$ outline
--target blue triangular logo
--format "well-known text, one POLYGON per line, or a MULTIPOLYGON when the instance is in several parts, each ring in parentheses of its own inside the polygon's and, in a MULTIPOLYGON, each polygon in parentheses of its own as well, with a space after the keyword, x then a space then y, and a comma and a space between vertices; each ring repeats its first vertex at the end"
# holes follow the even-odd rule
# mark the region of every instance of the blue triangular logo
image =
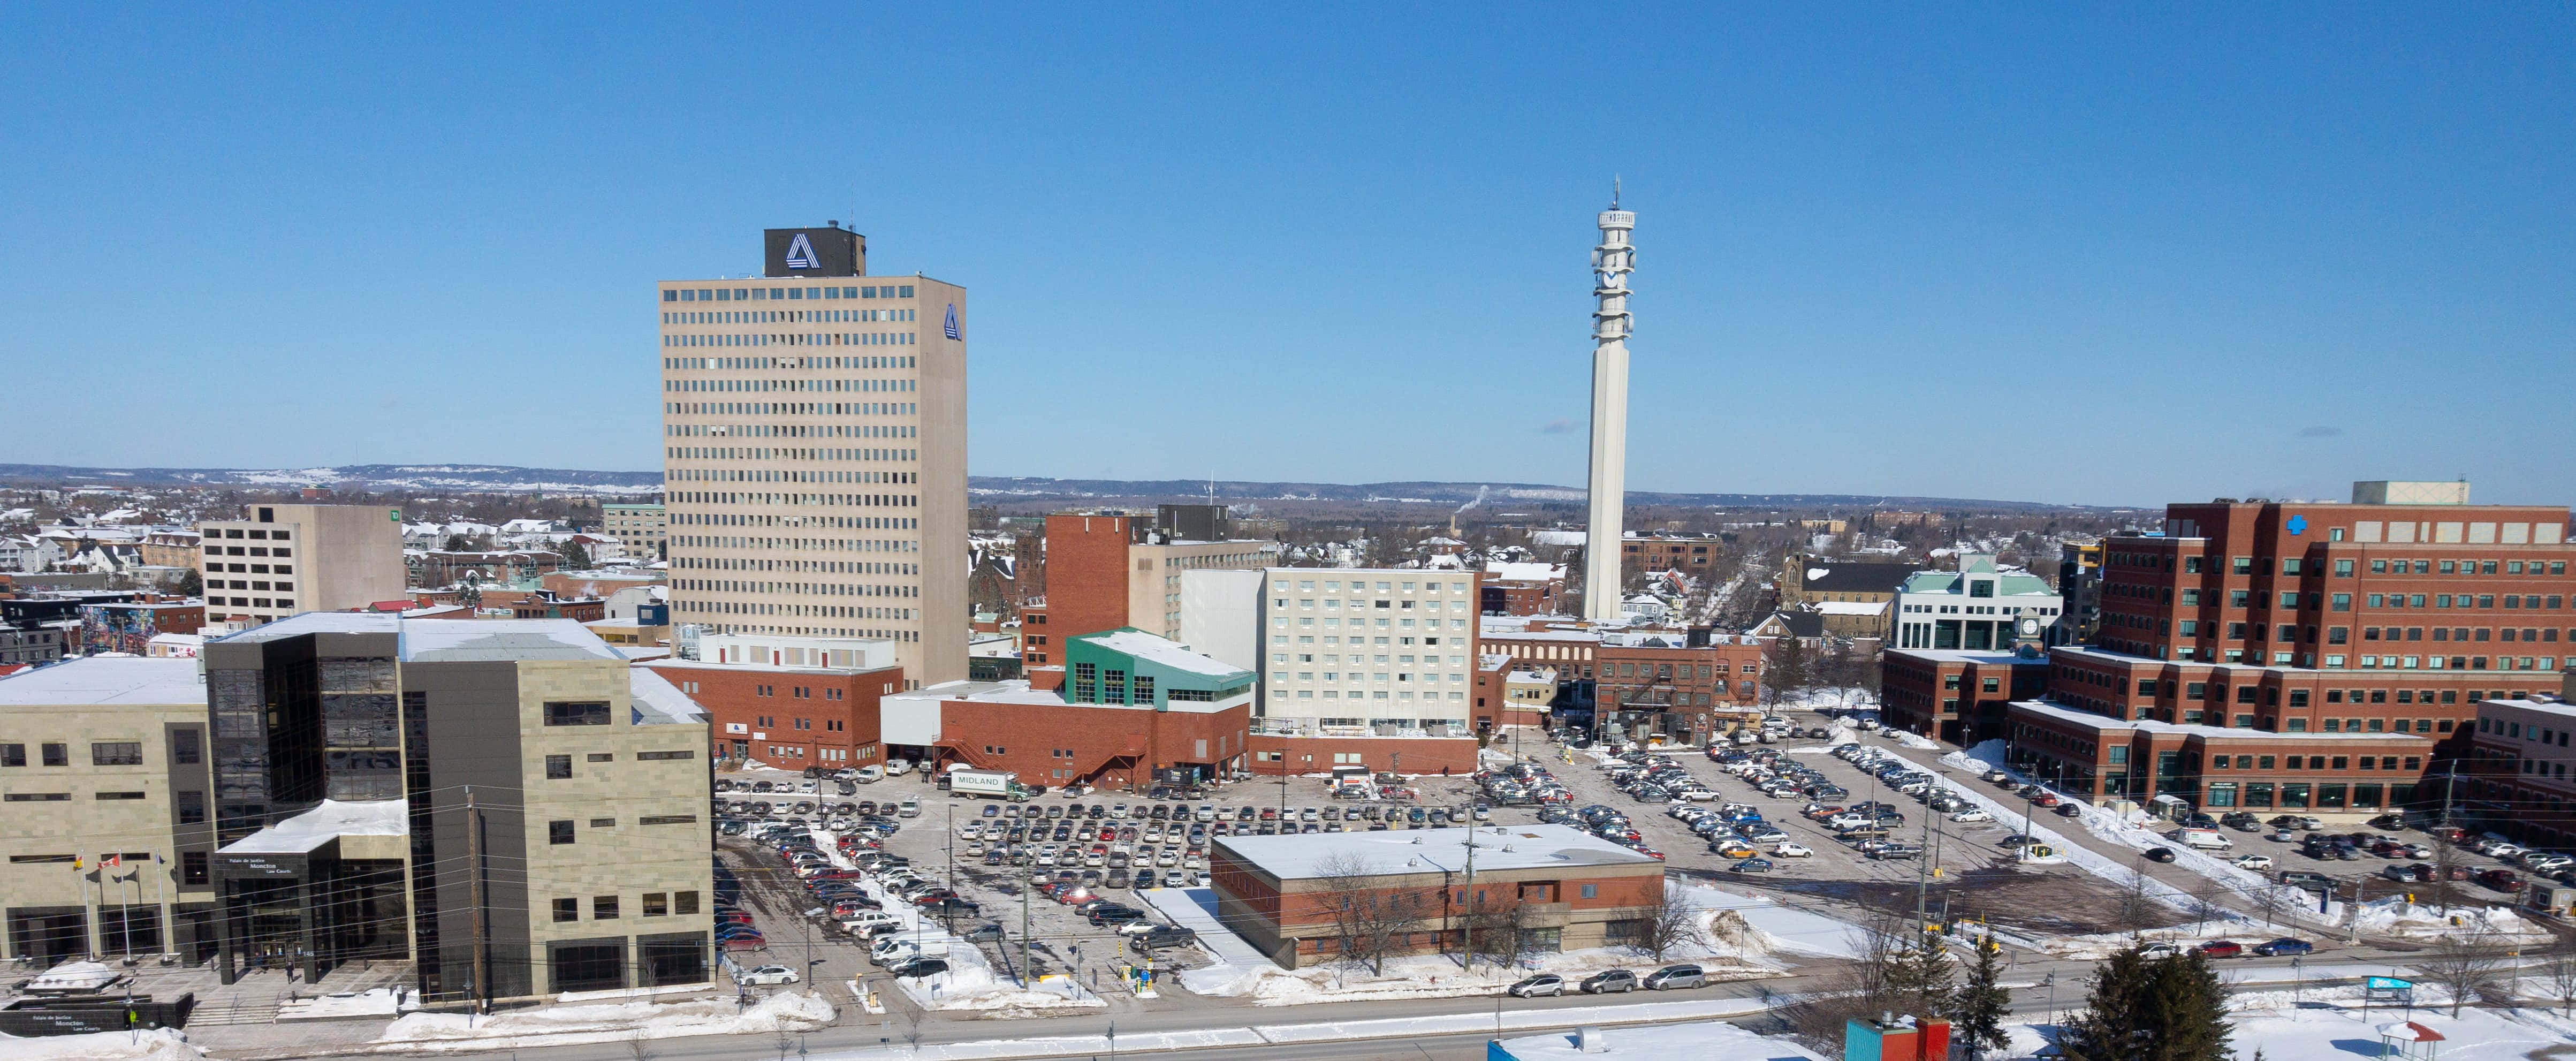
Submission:
POLYGON ((818 257, 806 234, 800 232, 793 236, 785 257, 786 267, 800 269, 820 268, 818 257))
POLYGON ((962 339, 956 310, 953 304, 947 304, 943 330, 946 338, 953 340, 962 339))

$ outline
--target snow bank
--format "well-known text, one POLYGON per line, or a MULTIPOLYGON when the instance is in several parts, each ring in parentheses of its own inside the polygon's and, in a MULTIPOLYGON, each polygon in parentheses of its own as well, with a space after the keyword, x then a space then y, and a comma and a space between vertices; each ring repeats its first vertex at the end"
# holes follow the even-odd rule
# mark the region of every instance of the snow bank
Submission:
POLYGON ((746 1009, 730 999, 660 1003, 641 1001, 609 1005, 554 1006, 482 1016, 415 1012, 390 1023, 371 1049, 377 1052, 494 1050, 706 1035, 729 1035, 811 1031, 831 1024, 835 1009, 816 993, 790 992, 769 995, 746 1009))
POLYGON ((113 1032, 41 1037, 20 1037, 0 1035, 0 1061, 199 1061, 207 1055, 186 1041, 184 1034, 174 1029, 153 1029, 139 1033, 113 1032))
POLYGON ((2353 912, 2361 932, 2427 941, 2481 933, 2484 941, 2500 945, 2554 942, 2554 934, 2502 906, 2442 907, 2411 903, 2401 895, 2364 903, 2353 912))
POLYGON ((1922 750, 1938 750, 1941 746, 1939 742, 1928 737, 1899 729, 1884 730, 1893 741, 1907 747, 1922 750))
MULTIPOLYGON (((1784 1038, 1764 1037, 1725 1022, 1687 1022, 1621 1028, 1604 1034, 1615 1056, 1714 1057, 1765 1058, 1771 1061, 1816 1061, 1820 1056, 1784 1038)), ((1567 1033, 1505 1039, 1501 1045, 1511 1058, 1530 1060, 1561 1058, 1572 1059, 1595 1056, 1581 1052, 1567 1033)))

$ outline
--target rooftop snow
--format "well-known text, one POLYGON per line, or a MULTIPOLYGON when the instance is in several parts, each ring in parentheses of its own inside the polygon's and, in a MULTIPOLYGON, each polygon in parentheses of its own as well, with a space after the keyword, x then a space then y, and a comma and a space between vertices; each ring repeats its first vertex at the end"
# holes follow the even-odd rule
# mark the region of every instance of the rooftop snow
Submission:
POLYGON ((257 643, 316 633, 399 634, 401 658, 408 662, 608 659, 622 661, 624 657, 574 619, 515 619, 469 620, 416 619, 381 613, 308 612, 222 638, 227 643, 257 643))
POLYGON ((171 659, 124 656, 76 659, 33 669, 0 679, 0 706, 204 705, 207 701, 206 688, 200 677, 197 660, 190 658, 171 659))
POLYGON ((366 801, 326 800, 309 810, 266 827, 221 848, 220 854, 302 854, 344 835, 408 836, 408 801, 400 799, 366 801))
POLYGON ((631 702, 634 723, 640 725, 703 723, 710 717, 696 702, 656 671, 645 667, 634 667, 629 669, 631 702))
POLYGON ((1252 678, 1252 673, 1228 665, 1159 636, 1132 629, 1118 629, 1099 634, 1084 636, 1082 640, 1139 659, 1148 660, 1178 669, 1220 678, 1235 677, 1252 678))
POLYGON ((1812 605, 1820 614, 1835 615, 1849 615, 1876 616, 1885 614, 1888 602, 1865 602, 1821 601, 1812 605))
MULTIPOLYGON (((1283 880, 1313 879, 1336 860, 1351 860, 1367 872, 1377 874, 1463 872, 1468 859, 1468 828, 1220 837, 1212 841, 1220 849, 1283 880)), ((1475 864, 1478 870, 1516 870, 1571 866, 1628 865, 1660 872, 1660 861, 1563 825, 1523 825, 1473 828, 1475 864)))
POLYGON ((2394 740, 2429 743, 2430 738, 2409 734, 2381 733, 2296 733, 2143 720, 2128 721, 2044 701, 2012 701, 2010 709, 2070 722, 2099 731, 2134 730, 2157 734, 2171 734, 2212 738, 2259 738, 2267 741, 2280 740, 2335 742, 2394 740))

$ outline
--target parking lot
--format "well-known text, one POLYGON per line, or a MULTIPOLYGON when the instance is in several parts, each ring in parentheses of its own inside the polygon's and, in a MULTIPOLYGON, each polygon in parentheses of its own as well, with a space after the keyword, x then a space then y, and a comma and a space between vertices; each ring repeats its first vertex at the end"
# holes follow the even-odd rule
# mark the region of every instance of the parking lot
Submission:
POLYGON ((1148 966, 1158 974, 1207 962, 1203 949, 1158 935, 1150 951, 1140 936, 1161 920, 1139 894, 1148 888, 1203 885, 1209 840, 1224 835, 1439 827, 1467 819, 1466 805, 1425 805, 1412 789, 1391 785, 1380 803, 1329 799, 1321 779, 1255 780, 1223 786, 1205 798, 1156 800, 1109 793, 1088 796, 1052 794, 1020 803, 950 794, 908 777, 849 788, 778 771, 727 776, 721 818, 725 853, 746 882, 747 901, 767 945, 760 953, 736 955, 744 964, 798 964, 810 937, 825 970, 871 970, 861 948, 868 929, 847 931, 817 887, 861 888, 882 907, 905 901, 878 889, 902 866, 931 887, 932 922, 956 937, 946 947, 976 946, 998 976, 1069 974, 1116 1004, 1134 1004, 1118 986, 1121 966, 1148 966), (777 851, 780 836, 812 845, 808 864, 846 835, 874 843, 881 857, 853 845, 853 870, 822 869, 807 881, 777 851), (1085 913, 1075 906, 1094 898, 1114 905, 1085 913))

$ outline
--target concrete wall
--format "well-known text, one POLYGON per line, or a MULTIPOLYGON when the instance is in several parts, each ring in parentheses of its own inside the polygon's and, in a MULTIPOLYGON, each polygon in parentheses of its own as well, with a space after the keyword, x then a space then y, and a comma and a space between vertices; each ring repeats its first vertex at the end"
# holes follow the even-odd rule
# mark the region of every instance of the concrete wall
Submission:
POLYGON ((1259 613, 1263 572, 1255 570, 1187 570, 1181 574, 1181 622, 1179 639, 1196 651, 1228 665, 1248 671, 1259 671, 1259 613))

